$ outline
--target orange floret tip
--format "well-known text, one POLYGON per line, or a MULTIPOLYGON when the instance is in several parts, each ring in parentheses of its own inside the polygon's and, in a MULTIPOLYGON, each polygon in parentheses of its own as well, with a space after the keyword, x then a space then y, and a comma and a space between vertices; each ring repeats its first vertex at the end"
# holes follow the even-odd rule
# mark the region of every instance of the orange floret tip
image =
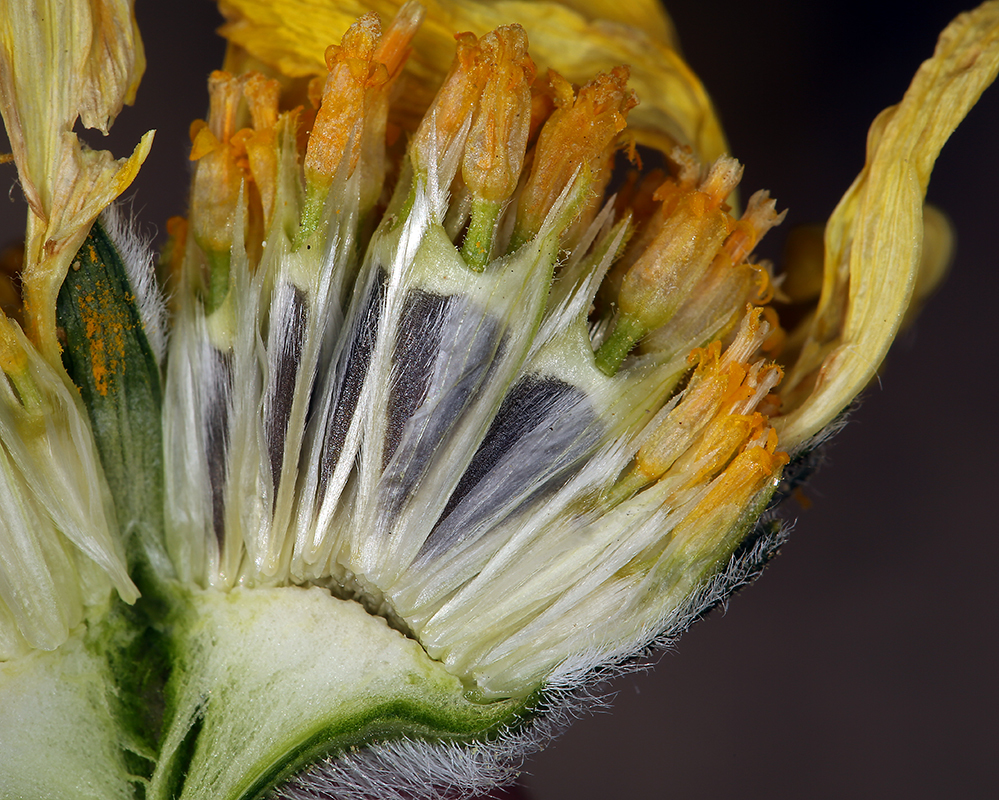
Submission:
POLYGON ((440 160, 449 149, 475 109, 489 74, 482 48, 476 36, 468 32, 455 34, 456 53, 450 69, 430 108, 425 115, 414 137, 411 153, 416 167, 425 172, 430 167, 429 158, 440 160))
POLYGON ((742 264, 764 235, 772 228, 780 224, 786 216, 786 210, 778 214, 776 210, 776 201, 765 191, 758 191, 752 195, 746 210, 725 242, 722 253, 732 265, 742 264))
POLYGON ((243 79, 236 77, 225 71, 216 70, 211 73, 209 80, 209 89, 210 105, 208 125, 217 140, 227 143, 236 131, 235 124, 243 89, 243 79))
POLYGON ((758 437, 767 426, 765 418, 757 413, 749 415, 737 414, 715 417, 705 432, 702 440, 686 459, 692 463, 693 470, 688 485, 693 486, 717 475, 747 443, 758 437))
POLYGON ((317 83, 310 84, 310 98, 318 108, 306 151, 305 166, 308 179, 328 185, 346 157, 346 177, 353 173, 365 149, 361 135, 378 137, 377 148, 384 148, 384 117, 387 107, 389 88, 400 73, 411 50, 411 42, 423 18, 423 8, 411 2, 404 5, 383 34, 377 15, 373 13, 363 16, 349 28, 339 45, 330 45, 325 55, 328 74, 320 92, 317 83), (365 126, 374 123, 374 130, 365 131, 365 126))
POLYGON ((323 89, 321 102, 310 136, 305 161, 308 178, 313 179, 323 175, 328 181, 334 175, 344 157, 350 158, 348 172, 352 172, 360 156, 359 138, 361 133, 367 92, 372 87, 386 84, 390 76, 384 65, 373 60, 380 37, 381 30, 377 15, 371 13, 362 17, 348 29, 340 45, 331 45, 326 52, 327 76, 323 89))
POLYGON ((250 113, 253 130, 259 133, 275 129, 278 118, 278 110, 281 87, 277 80, 265 78, 261 73, 252 73, 246 76, 243 91, 250 113))
MULTIPOLYGON (((688 360, 697 366, 679 403, 662 421, 636 454, 635 469, 645 481, 656 480, 669 469, 677 455, 683 451, 702 426, 728 425, 718 421, 734 416, 744 416, 753 421, 757 407, 782 376, 778 367, 758 361, 750 366, 749 361, 754 358, 767 331, 760 321, 760 310, 749 308, 735 339, 723 353, 720 341, 692 351, 688 360)), ((709 428, 697 452, 705 453, 715 448, 709 440, 721 432, 730 437, 735 428, 709 428)), ((750 441, 762 428, 762 424, 746 427, 746 434, 741 441, 750 441)), ((735 448, 734 444, 729 450, 730 456, 735 448)))
POLYGON ((548 71, 556 109, 541 130, 530 175, 519 205, 516 227, 521 233, 532 235, 539 230, 545 218, 564 188, 580 175, 587 181, 598 171, 613 147, 618 134, 625 129, 627 114, 638 102, 634 92, 627 88, 629 73, 628 67, 616 67, 610 72, 599 75, 585 85, 575 94, 570 83, 553 71, 548 71))
POLYGON ((242 139, 235 139, 237 114, 243 95, 243 80, 222 71, 214 71, 209 79, 210 111, 207 124, 192 125, 193 140, 191 158, 197 162, 193 180, 190 219, 196 239, 203 248, 210 251, 227 251, 232 240, 232 216, 247 167, 242 139))
POLYGON ((530 128, 531 110, 531 85, 537 69, 527 53, 528 41, 525 30, 516 24, 498 29, 482 38, 480 45, 483 56, 483 69, 487 77, 466 145, 462 166, 462 177, 476 197, 491 202, 504 202, 516 188, 523 165, 530 128))
POLYGON ((384 65, 390 77, 390 81, 395 79, 400 73, 412 50, 411 43, 425 16, 425 10, 422 4, 416 0, 404 3, 382 35, 381 40, 374 54, 374 60, 384 65))
MULTIPOLYGON (((759 492, 766 488, 788 461, 787 453, 771 451, 767 446, 749 446, 737 455, 713 482, 709 491, 677 528, 674 533, 675 540, 687 540, 696 546, 699 540, 705 547, 711 547, 713 538, 723 534, 759 492)), ((770 443, 771 428, 766 441, 770 443)))
POLYGON ((279 119, 278 105, 281 89, 279 81, 268 79, 257 72, 247 76, 244 88, 244 93, 250 113, 253 129, 243 140, 250 173, 260 197, 265 225, 269 225, 273 217, 278 180, 278 155, 277 127, 279 119))
POLYGON ((724 204, 724 200, 737 185, 742 170, 734 159, 722 158, 713 166, 706 179, 695 188, 688 185, 686 179, 679 182, 667 181, 654 195, 664 204, 664 217, 658 233, 624 275, 618 297, 618 303, 622 312, 640 323, 640 327, 646 332, 665 324, 688 297, 691 290, 710 267, 735 225, 724 204))

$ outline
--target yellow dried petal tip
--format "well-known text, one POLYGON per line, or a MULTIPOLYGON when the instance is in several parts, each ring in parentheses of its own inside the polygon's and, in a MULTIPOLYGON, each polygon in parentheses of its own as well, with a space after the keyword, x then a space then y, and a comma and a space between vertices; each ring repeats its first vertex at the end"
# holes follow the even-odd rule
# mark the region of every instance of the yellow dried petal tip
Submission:
POLYGON ((901 103, 880 113, 869 130, 866 165, 829 219, 825 230, 824 283, 817 311, 807 331, 799 355, 789 372, 784 392, 785 414, 774 421, 789 449, 801 447, 828 425, 872 379, 902 323, 919 274, 923 236, 923 202, 932 167, 945 141, 999 72, 999 4, 988 3, 958 17, 943 31, 933 56, 922 64, 901 103))

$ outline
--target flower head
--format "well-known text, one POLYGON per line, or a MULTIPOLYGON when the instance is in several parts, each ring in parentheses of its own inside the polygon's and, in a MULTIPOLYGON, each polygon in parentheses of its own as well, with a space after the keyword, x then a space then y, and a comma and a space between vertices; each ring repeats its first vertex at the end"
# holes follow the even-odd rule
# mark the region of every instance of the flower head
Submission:
MULTIPOLYGON (((814 309, 781 325, 779 281, 754 248, 785 216, 765 191, 737 207, 741 165, 728 155, 703 89, 675 53, 664 17, 640 34, 624 15, 609 23, 572 8, 542 2, 544 20, 505 25, 498 4, 402 5, 390 19, 367 13, 327 35, 304 0, 274 4, 227 0, 228 67, 209 78, 209 115, 191 127, 192 193, 187 219, 172 221, 169 258, 174 310, 162 392, 155 292, 140 288, 143 266, 107 218, 90 232, 58 294, 68 376, 79 388, 89 427, 59 374, 12 321, 0 328, 0 363, 8 380, 2 453, 11 453, 8 550, 32 568, 8 570, 0 632, 10 657, 43 663, 16 698, 42 696, 63 669, 85 670, 124 699, 109 712, 88 701, 91 683, 63 703, 111 743, 96 782, 114 788, 141 779, 152 797, 254 797, 320 758, 304 784, 347 796, 385 764, 405 794, 412 752, 453 781, 462 768, 472 789, 485 765, 502 773, 545 726, 534 718, 564 695, 672 636, 754 574, 782 539, 771 509, 788 465, 805 453, 869 379, 901 322, 920 269, 921 204, 931 164, 944 140, 999 67, 999 13, 992 4, 954 21, 900 106, 881 115, 872 130, 866 167, 827 225, 822 292, 814 309), (78 458, 71 483, 94 491, 57 514, 52 447, 71 439, 78 458), (168 698, 155 721, 129 704, 152 693, 168 698), (137 655, 151 676, 144 682, 120 667, 137 655), (316 35, 326 38, 319 60, 308 48, 316 35)), ((809 266, 804 259, 787 264, 792 286, 809 266)))

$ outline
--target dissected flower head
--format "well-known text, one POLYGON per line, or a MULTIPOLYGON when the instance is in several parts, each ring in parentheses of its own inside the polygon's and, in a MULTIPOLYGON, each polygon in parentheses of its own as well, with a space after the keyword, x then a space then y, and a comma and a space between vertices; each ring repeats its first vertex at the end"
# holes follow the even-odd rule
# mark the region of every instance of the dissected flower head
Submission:
MULTIPOLYGON (((702 87, 676 53, 669 21, 649 4, 516 4, 528 18, 510 24, 505 3, 384 3, 391 20, 347 3, 317 20, 308 0, 224 0, 230 54, 208 81, 209 115, 191 126, 192 185, 187 217, 171 219, 166 257, 173 315, 166 353, 148 270, 110 216, 90 230, 92 218, 129 182, 149 143, 113 169, 68 133, 79 114, 103 124, 133 87, 142 52, 126 43, 125 8, 91 8, 110 55, 57 106, 29 119, 38 92, 10 41, 71 42, 72 24, 41 37, 29 11, 3 26, 3 108, 31 209, 24 277, 28 337, 14 321, 0 317, 0 523, 0 658, 40 662, 9 719, 49 732, 57 713, 26 723, 29 695, 51 693, 63 666, 116 686, 109 711, 69 691, 71 713, 114 743, 95 785, 143 784, 147 798, 255 797, 319 758, 330 757, 304 785, 345 796, 405 749, 472 771, 517 752, 512 737, 543 728, 533 717, 556 698, 672 636, 758 571, 783 536, 772 512, 785 474, 865 386, 902 322, 921 269, 922 196, 939 147, 999 68, 999 5, 988 4, 952 24, 901 104, 878 117, 869 140, 867 165, 826 226, 823 258, 807 233, 780 277, 753 252, 785 215, 765 191, 738 205, 742 165, 730 156, 702 87), (127 704, 160 691, 167 701, 144 717, 127 704), (137 657, 153 677, 120 674, 137 657)), ((64 747, 54 732, 36 758, 64 747)))

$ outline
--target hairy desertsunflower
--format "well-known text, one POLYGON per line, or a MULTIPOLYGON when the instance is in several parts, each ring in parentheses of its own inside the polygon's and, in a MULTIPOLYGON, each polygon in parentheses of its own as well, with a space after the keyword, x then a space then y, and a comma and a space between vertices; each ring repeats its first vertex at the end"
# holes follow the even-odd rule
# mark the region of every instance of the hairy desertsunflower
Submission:
POLYGON ((1 101, 31 211, 23 276, 24 316, 0 324, 0 491, 0 797, 253 798, 281 787, 285 796, 408 797, 479 791, 512 777, 523 755, 550 735, 562 704, 650 647, 668 641, 758 572, 784 536, 772 509, 796 483, 815 445, 869 380, 902 322, 922 275, 936 273, 947 253, 924 246, 923 197, 936 153, 999 68, 999 5, 990 2, 951 24, 901 102, 872 126, 866 166, 826 225, 821 289, 811 303, 794 303, 815 262, 794 254, 778 273, 753 252, 784 215, 765 191, 738 202, 742 166, 729 154, 705 91, 676 53, 671 25, 652 3, 628 10, 605 4, 406 3, 319 13, 309 0, 225 0, 230 54, 209 80, 209 115, 191 126, 191 194, 187 217, 173 219, 163 265, 170 298, 170 337, 148 259, 112 212, 89 224, 131 178, 145 150, 117 168, 101 157, 91 193, 58 203, 37 187, 81 184, 51 144, 91 158, 68 131, 79 112, 85 121, 113 115, 141 61, 127 7, 72 6, 113 44, 88 49, 84 69, 56 60, 52 70, 103 76, 49 109, 11 42, 56 42, 82 28, 51 21, 42 3, 5 18, 1 101))

